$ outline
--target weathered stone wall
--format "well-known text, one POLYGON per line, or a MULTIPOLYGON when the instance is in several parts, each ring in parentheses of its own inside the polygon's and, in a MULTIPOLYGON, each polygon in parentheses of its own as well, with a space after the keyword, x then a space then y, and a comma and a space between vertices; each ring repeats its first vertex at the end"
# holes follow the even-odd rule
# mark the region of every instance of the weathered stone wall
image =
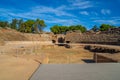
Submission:
POLYGON ((30 41, 51 41, 51 35, 49 34, 44 34, 46 33, 40 34, 36 34, 28 33, 24 33, 23 36, 24 36, 30 41))
POLYGON ((73 32, 66 34, 65 42, 66 41, 70 41, 72 43, 91 43, 106 44, 115 44, 120 45, 120 28, 116 29, 116 27, 114 31, 114 29, 106 31, 107 32, 101 32, 97 33, 99 32, 93 33, 88 32, 81 34, 82 33, 77 33, 73 32))
POLYGON ((4 41, 51 41, 51 35, 50 33, 46 34, 48 33, 37 34, 27 33, 22 33, 17 31, 13 29, 0 29, 0 39, 2 39, 4 41))
POLYGON ((106 31, 102 32, 104 34, 120 34, 120 27, 118 28, 112 28, 106 31))
POLYGON ((64 43, 65 41, 65 35, 63 34, 58 34, 50 36, 53 38, 51 38, 53 42, 54 43, 64 43))
POLYGON ((118 46, 114 46, 110 45, 112 46, 108 45, 99 45, 95 44, 97 45, 85 45, 84 49, 88 50, 92 52, 106 53, 111 53, 111 54, 115 53, 119 53, 120 51, 120 47, 118 46))
MULTIPOLYGON (((113 62, 111 63, 116 62, 114 63, 118 62, 119 62, 119 61, 113 58, 111 58, 107 56, 105 56, 100 53, 101 54, 98 53, 96 54, 94 54, 94 59, 93 60, 97 63, 108 63, 113 62)), ((112 55, 111 54, 111 56, 112 56, 112 55)))

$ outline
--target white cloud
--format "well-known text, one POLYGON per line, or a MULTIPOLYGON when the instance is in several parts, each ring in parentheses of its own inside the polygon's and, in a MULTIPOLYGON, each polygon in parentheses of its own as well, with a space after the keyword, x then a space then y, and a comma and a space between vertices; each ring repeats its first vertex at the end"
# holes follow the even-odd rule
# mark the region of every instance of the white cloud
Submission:
POLYGON ((33 7, 28 11, 26 11, 22 12, 18 10, 19 11, 15 10, 15 11, 12 9, 0 9, 0 16, 6 16, 7 20, 9 19, 11 20, 13 18, 21 19, 19 18, 28 19, 34 19, 39 18, 45 20, 46 23, 51 24, 56 24, 67 25, 71 25, 80 23, 81 22, 77 19, 76 18, 75 16, 71 14, 66 12, 66 11, 63 10, 62 6, 57 8, 48 7, 42 6, 36 6, 38 7, 33 7))
POLYGON ((90 14, 86 11, 81 11, 80 14, 84 15, 88 15, 90 14))
POLYGON ((49 13, 54 14, 57 16, 74 16, 72 14, 68 13, 64 10, 62 9, 64 8, 60 8, 61 6, 57 8, 48 7, 44 6, 35 6, 37 7, 33 7, 31 12, 36 13, 43 13, 41 14, 45 13, 49 13))
POLYGON ((72 7, 70 7, 68 8, 75 9, 77 8, 78 9, 84 9, 89 8, 94 6, 92 2, 87 0, 68 0, 69 4, 70 2, 72 7))
POLYGON ((120 22, 120 17, 112 17, 112 19, 117 20, 119 20, 120 22))
POLYGON ((96 12, 91 12, 92 15, 96 15, 97 17, 98 13, 96 12))
POLYGON ((49 7, 43 6, 35 6, 37 7, 33 7, 28 10, 30 11, 26 11, 22 12, 21 10, 8 9, 4 9, 0 8, 0 16, 2 16, 2 15, 9 18, 9 17, 14 18, 24 18, 29 19, 42 18, 42 19, 49 18, 53 18, 53 15, 55 17, 56 16, 60 16, 58 17, 62 16, 71 17, 75 17, 75 16, 67 12, 61 8, 60 7, 56 8, 49 7))
POLYGON ((11 10, 10 9, 6 9, 0 8, 0 19, 3 20, 11 21, 12 17, 13 18, 10 14, 11 14, 11 10))
POLYGON ((113 25, 120 24, 119 21, 120 23, 120 18, 119 20, 111 18, 112 19, 97 19, 92 22, 96 22, 102 24, 102 23, 111 24, 113 25))
POLYGON ((60 24, 65 25, 71 25, 83 23, 79 20, 77 19, 63 19, 57 18, 53 18, 51 19, 46 19, 45 21, 48 23, 60 24))
POLYGON ((103 15, 111 14, 111 11, 108 9, 102 9, 101 12, 103 15))

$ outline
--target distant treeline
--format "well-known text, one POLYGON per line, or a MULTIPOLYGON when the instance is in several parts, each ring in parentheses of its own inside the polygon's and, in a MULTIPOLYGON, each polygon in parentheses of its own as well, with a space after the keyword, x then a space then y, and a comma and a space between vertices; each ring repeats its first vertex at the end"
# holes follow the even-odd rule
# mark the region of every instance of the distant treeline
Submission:
MULTIPOLYGON (((55 34, 67 33, 65 32, 69 31, 80 30, 82 33, 87 31, 86 27, 85 27, 81 25, 76 25, 66 26, 55 25, 49 29, 55 34)), ((93 26, 91 30, 96 31, 94 32, 99 31, 105 31, 109 29, 109 28, 113 28, 117 27, 112 25, 106 24, 101 24, 99 27, 96 25, 93 26)))
MULTIPOLYGON (((46 26, 45 21, 43 20, 38 19, 34 20, 29 20, 23 21, 23 19, 12 19, 12 21, 11 22, 5 21, 0 21, 0 27, 4 28, 8 28, 15 29, 18 31, 28 33, 38 33, 43 31, 43 30, 46 26)), ((87 31, 86 27, 81 25, 75 25, 67 26, 55 25, 50 28, 51 32, 53 32, 55 34, 63 34, 67 32, 68 31, 80 30, 82 33, 87 31)), ((117 27, 112 25, 106 24, 101 24, 99 27, 95 25, 93 26, 91 30, 96 31, 94 32, 99 31, 104 31, 110 29, 108 28, 113 28, 117 27)))
POLYGON ((0 21, 0 27, 4 28, 8 28, 15 29, 21 32, 30 33, 38 33, 43 30, 44 27, 46 27, 46 25, 44 21, 44 20, 37 19, 35 20, 31 20, 23 21, 23 19, 18 19, 20 20, 16 19, 12 19, 12 22, 9 23, 8 21, 0 21))

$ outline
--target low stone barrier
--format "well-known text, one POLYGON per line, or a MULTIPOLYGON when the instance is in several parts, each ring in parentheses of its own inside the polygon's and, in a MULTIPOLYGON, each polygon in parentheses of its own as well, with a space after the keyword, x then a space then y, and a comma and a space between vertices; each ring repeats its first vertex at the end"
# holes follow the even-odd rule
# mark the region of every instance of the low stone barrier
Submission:
POLYGON ((95 52, 108 53, 116 53, 120 52, 120 47, 119 46, 115 46, 105 45, 86 45, 84 48, 90 51, 95 52))
MULTIPOLYGON (((110 62, 115 63, 116 63, 120 62, 120 58, 119 57, 115 57, 114 54, 105 53, 107 54, 99 53, 95 53, 94 56, 93 60, 97 63, 112 63, 110 62)), ((119 55, 120 55, 120 54, 119 53, 119 55)))

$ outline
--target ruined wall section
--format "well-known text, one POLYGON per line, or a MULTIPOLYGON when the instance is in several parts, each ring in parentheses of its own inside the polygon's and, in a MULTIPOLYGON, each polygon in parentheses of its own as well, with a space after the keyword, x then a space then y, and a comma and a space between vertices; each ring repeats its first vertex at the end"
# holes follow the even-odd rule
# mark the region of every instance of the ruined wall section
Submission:
MULTIPOLYGON (((0 29, 0 41, 2 40, 3 41, 51 41, 51 35, 53 34, 49 33, 45 33, 37 34, 33 33, 35 34, 29 33, 22 33, 17 31, 13 29, 0 29)), ((2 42, 0 42, 0 43, 1 43, 2 42)))
POLYGON ((115 29, 111 29, 107 31, 101 32, 87 32, 82 34, 80 33, 73 32, 66 34, 65 42, 66 41, 70 41, 72 43, 90 43, 105 44, 113 44, 117 45, 115 44, 120 45, 120 28, 116 29, 115 27, 115 29))

